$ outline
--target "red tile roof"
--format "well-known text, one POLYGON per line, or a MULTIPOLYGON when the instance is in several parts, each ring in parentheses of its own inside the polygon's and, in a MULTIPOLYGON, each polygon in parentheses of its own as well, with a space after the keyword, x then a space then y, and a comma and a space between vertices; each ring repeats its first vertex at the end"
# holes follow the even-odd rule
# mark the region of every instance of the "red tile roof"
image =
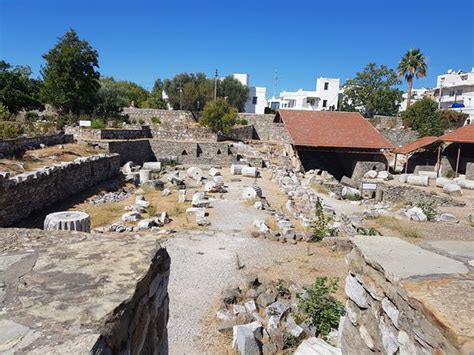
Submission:
POLYGON ((391 149, 395 147, 382 135, 365 119, 359 113, 353 112, 306 111, 298 110, 279 110, 275 118, 278 123, 281 119, 289 132, 294 145, 302 146, 321 147, 333 147, 369 149, 380 149, 384 148, 391 149))
POLYGON ((473 143, 474 145, 474 124, 470 124, 462 127, 444 135, 440 137, 439 136, 439 140, 447 142, 464 143, 473 143))
POLYGON ((438 137, 434 136, 428 136, 419 139, 407 144, 400 147, 396 148, 393 152, 397 154, 407 154, 432 144, 438 141, 438 137))

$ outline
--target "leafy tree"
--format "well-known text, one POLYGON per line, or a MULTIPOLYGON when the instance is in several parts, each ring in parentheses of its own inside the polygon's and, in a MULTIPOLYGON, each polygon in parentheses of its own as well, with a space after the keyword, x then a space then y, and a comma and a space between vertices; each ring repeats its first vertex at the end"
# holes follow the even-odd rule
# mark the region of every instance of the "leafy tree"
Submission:
POLYGON ((345 97, 340 109, 349 111, 356 109, 368 118, 378 114, 383 115, 393 115, 397 114, 402 97, 402 91, 393 87, 398 84, 399 86, 400 82, 395 71, 383 65, 379 67, 374 63, 369 63, 362 72, 358 72, 354 78, 346 81, 344 93, 345 97))
POLYGON ((99 79, 100 75, 96 68, 98 68, 98 55, 97 51, 93 49, 87 41, 81 40, 72 28, 59 39, 56 45, 42 57, 46 60, 46 64, 41 71, 44 81, 44 85, 41 92, 43 99, 57 109, 62 113, 71 113, 78 114, 81 112, 91 112, 95 104, 98 91, 100 87, 99 79))
POLYGON ((423 55, 420 49, 409 49, 404 55, 401 59, 398 66, 398 77, 404 77, 408 84, 407 99, 407 107, 409 107, 411 103, 412 91, 413 80, 415 77, 418 78, 425 77, 427 73, 427 66, 426 59, 423 55))
POLYGON ((440 109, 442 110, 438 110, 438 114, 442 123, 444 128, 447 129, 453 129, 457 128, 462 127, 465 121, 469 116, 469 114, 449 109, 440 109))
POLYGON ((105 84, 118 90, 126 97, 128 102, 125 103, 124 107, 128 107, 133 101, 134 107, 143 107, 149 98, 150 94, 146 89, 135 83, 128 81, 115 80, 113 77, 105 77, 101 79, 101 84, 105 84))
POLYGON ((97 102, 94 109, 94 114, 106 120, 114 118, 119 118, 123 108, 129 105, 130 100, 125 91, 121 88, 114 85, 110 81, 104 80, 106 81, 101 81, 101 86, 97 94, 97 102))
POLYGON ((214 86, 213 82, 207 79, 204 73, 181 73, 170 79, 166 79, 163 84, 164 89, 168 96, 171 107, 176 110, 180 109, 187 110, 194 112, 200 111, 207 103, 213 99, 214 86))
POLYGON ((207 104, 204 109, 201 116, 200 123, 201 125, 209 127, 212 131, 217 133, 221 132, 224 133, 228 133, 236 124, 240 124, 241 121, 238 119, 238 115, 237 110, 229 105, 225 99, 221 98, 218 98, 214 101, 212 101, 207 104))
POLYGON ((240 112, 245 112, 245 104, 249 96, 249 88, 245 86, 239 81, 232 76, 226 76, 222 81, 218 81, 217 90, 217 96, 225 98, 230 105, 234 107, 240 112))
POLYGON ((143 107, 149 108, 160 109, 167 109, 167 105, 165 100, 163 98, 164 83, 161 79, 157 79, 154 84, 153 88, 147 100, 143 103, 143 107))
POLYGON ((417 131, 420 137, 429 136, 437 136, 442 135, 444 131, 442 122, 439 114, 437 110, 437 103, 429 98, 424 98, 416 102, 407 108, 402 114, 403 124, 417 131))
POLYGON ((39 99, 39 94, 41 86, 41 81, 30 78, 31 74, 31 69, 28 67, 17 66, 13 67, 8 63, 2 60, 0 62, 0 103, 7 108, 9 112, 14 114, 22 110, 45 109, 39 99))

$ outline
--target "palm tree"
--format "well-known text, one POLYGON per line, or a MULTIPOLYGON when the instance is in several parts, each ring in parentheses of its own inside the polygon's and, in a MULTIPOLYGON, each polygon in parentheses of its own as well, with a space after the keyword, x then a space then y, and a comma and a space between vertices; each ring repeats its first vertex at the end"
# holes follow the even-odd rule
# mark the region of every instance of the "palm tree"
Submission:
POLYGON ((427 66, 426 59, 421 52, 420 49, 409 49, 401 59, 398 66, 398 77, 403 77, 404 76, 408 84, 407 99, 407 107, 409 107, 411 102, 413 79, 414 77, 418 78, 425 77, 427 72, 427 66))

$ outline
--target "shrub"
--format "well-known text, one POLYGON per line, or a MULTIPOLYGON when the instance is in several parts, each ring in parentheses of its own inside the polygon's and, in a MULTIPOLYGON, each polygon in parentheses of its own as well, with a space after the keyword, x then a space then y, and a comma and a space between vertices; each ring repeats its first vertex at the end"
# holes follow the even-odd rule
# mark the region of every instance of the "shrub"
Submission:
POLYGON ((91 122, 91 128, 96 129, 102 129, 106 127, 106 125, 104 121, 100 119, 93 119, 91 122))
POLYGON ((428 98, 424 98, 421 100, 416 102, 408 107, 401 115, 404 125, 410 127, 418 132, 419 137, 430 136, 438 136, 443 134, 444 130, 443 123, 438 112, 438 104, 434 101, 428 98))
POLYGON ((340 318, 344 313, 344 306, 334 297, 334 293, 338 290, 338 278, 318 277, 310 288, 305 288, 305 293, 296 295, 300 299, 299 308, 307 321, 315 327, 317 337, 318 335, 327 336, 332 329, 337 328, 340 318))
POLYGON ((248 125, 248 120, 244 119, 240 119, 238 123, 241 125, 248 125))
POLYGON ((455 178, 455 174, 456 175, 454 170, 450 170, 446 173, 446 177, 449 178, 455 178))
POLYGON ((222 98, 217 99, 206 104, 203 111, 201 116, 200 123, 203 126, 209 127, 213 132, 218 133, 229 133, 234 126, 240 122, 238 118, 237 110, 229 105, 226 100, 222 98))
POLYGON ((432 205, 434 204, 426 203, 422 202, 417 204, 417 207, 421 208, 423 212, 427 217, 428 221, 433 221, 435 218, 437 214, 436 208, 432 205))
POLYGON ((311 229, 313 234, 311 240, 314 241, 320 241, 324 238, 330 235, 329 225, 328 227, 329 222, 324 213, 322 204, 320 199, 318 196, 315 206, 316 210, 315 215, 315 219, 311 225, 311 229))
POLYGON ((11 118, 11 114, 6 106, 4 106, 1 102, 0 105, 0 121, 6 121, 10 119, 11 118))
POLYGON ((0 139, 9 139, 16 138, 24 134, 25 132, 24 126, 18 124, 18 123, 14 122, 10 122, 6 121, 8 122, 0 122, 0 139))
POLYGON ((157 212, 156 206, 152 205, 150 205, 146 208, 146 212, 150 218, 151 217, 156 216, 157 212))
POLYGON ((152 117, 151 118, 151 122, 156 125, 159 124, 161 124, 161 121, 159 117, 154 116, 152 117))
POLYGON ((25 113, 25 121, 30 122, 34 122, 39 120, 39 115, 35 112, 30 112, 32 111, 25 113))
POLYGON ((138 124, 142 125, 145 124, 145 120, 141 118, 139 119, 138 120, 138 124))
POLYGON ((443 110, 438 110, 438 114, 442 122, 444 127, 447 129, 453 129, 462 127, 465 121, 469 116, 468 114, 462 112, 456 111, 449 109, 441 109, 443 110))
POLYGON ((280 297, 287 297, 291 295, 290 291, 285 281, 281 279, 278 279, 276 286, 276 289, 280 297))

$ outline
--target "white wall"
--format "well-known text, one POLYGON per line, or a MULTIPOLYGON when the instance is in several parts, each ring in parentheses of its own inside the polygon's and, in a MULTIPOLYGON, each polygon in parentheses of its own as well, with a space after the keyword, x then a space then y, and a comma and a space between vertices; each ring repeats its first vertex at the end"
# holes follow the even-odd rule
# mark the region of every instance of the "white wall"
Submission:
POLYGON ((250 113, 263 114, 267 105, 266 94, 266 87, 249 87, 249 98, 245 105, 245 112, 250 113))
POLYGON ((316 82, 316 91, 317 95, 320 99, 318 105, 318 110, 329 110, 332 106, 337 110, 340 80, 341 79, 335 78, 327 78, 319 77, 316 82))

